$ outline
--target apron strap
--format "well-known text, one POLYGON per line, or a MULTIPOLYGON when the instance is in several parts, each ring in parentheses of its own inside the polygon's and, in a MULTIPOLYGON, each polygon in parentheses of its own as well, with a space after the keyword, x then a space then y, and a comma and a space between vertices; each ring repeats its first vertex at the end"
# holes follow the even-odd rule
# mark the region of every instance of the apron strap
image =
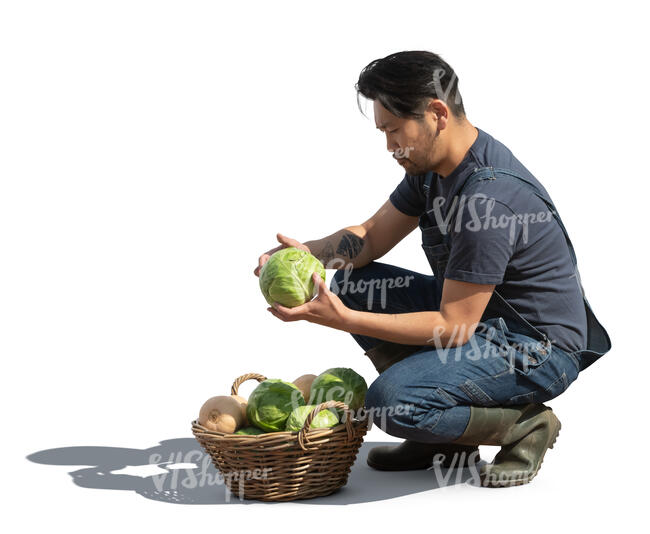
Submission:
MULTIPOLYGON (((611 349, 611 342, 607 332, 597 319, 586 298, 577 265, 577 259, 574 248, 564 225, 552 201, 544 195, 536 185, 509 169, 489 167, 475 168, 473 172, 463 183, 457 194, 460 198, 462 192, 477 182, 485 180, 494 180, 498 177, 517 181, 533 191, 535 195, 543 201, 558 223, 566 239, 576 278, 585 306, 587 321, 587 350, 574 352, 578 357, 582 370, 595 362, 598 358, 611 349)), ((511 313, 517 316, 536 332, 542 335, 545 342, 549 342, 547 336, 525 320, 495 289, 494 293, 498 301, 511 313)))
POLYGON ((425 189, 425 195, 428 195, 428 191, 430 190, 433 177, 434 174, 433 171, 430 171, 426 173, 424 182, 423 186, 425 189))

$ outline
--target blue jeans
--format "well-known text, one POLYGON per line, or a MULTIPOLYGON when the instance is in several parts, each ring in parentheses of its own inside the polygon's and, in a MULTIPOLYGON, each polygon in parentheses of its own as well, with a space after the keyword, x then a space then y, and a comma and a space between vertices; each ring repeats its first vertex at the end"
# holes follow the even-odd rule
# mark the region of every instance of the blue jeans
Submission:
MULTIPOLYGON (((372 415, 374 423, 391 435, 420 442, 448 443, 461 436, 469 422, 470 406, 498 406, 545 402, 563 393, 579 374, 580 365, 575 355, 541 342, 518 331, 517 326, 500 317, 484 320, 467 343, 456 348, 437 345, 409 346, 413 353, 382 372, 369 388, 366 398, 366 407, 372 415)), ((374 261, 364 267, 335 273, 329 288, 351 309, 380 313, 398 313, 439 310, 441 295, 441 286, 434 277, 391 265, 374 261)), ((376 338, 353 334, 354 338, 365 351, 385 342, 376 338)))

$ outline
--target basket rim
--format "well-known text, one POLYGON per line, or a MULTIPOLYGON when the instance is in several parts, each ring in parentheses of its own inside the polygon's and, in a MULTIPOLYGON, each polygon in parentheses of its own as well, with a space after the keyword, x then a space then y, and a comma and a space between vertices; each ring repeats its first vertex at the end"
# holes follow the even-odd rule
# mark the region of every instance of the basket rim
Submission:
MULTIPOLYGON (((264 440, 264 438, 269 436, 280 437, 284 435, 289 438, 293 437, 296 438, 301 431, 281 431, 265 432, 261 434, 253 435, 247 435, 232 433, 225 433, 208 429, 199 423, 197 418, 191 422, 193 430, 198 427, 201 434, 207 434, 214 437, 225 439, 259 439, 264 440)), ((331 433, 346 431, 346 423, 340 423, 332 427, 324 428, 310 428, 306 433, 307 436, 315 436, 316 434, 331 433)), ((362 419, 352 419, 351 424, 355 427, 365 426, 366 421, 362 419)))

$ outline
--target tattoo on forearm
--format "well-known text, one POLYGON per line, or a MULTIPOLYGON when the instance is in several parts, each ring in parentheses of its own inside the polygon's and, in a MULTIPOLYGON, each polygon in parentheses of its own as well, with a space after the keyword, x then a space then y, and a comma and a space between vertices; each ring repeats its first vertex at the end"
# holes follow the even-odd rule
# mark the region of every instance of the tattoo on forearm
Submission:
POLYGON ((320 258, 321 262, 326 266, 328 265, 335 256, 333 245, 328 241, 321 253, 320 258))
POLYGON ((364 244, 364 239, 350 232, 348 232, 342 236, 336 251, 337 255, 344 255, 351 260, 352 260, 360 254, 364 244))

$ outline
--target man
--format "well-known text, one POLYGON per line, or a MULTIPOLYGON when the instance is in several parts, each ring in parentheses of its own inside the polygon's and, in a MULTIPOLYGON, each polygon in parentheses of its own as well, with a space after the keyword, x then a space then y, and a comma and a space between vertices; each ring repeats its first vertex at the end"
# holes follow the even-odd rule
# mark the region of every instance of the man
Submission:
POLYGON ((373 448, 368 457, 369 466, 385 470, 423 469, 431 466, 434 455, 443 454, 447 465, 467 465, 478 460, 478 444, 502 446, 492 463, 481 467, 482 484, 496 487, 527 483, 537 474, 547 449, 553 446, 561 425, 551 409, 542 403, 564 392, 580 372, 611 348, 610 339, 585 300, 571 242, 546 190, 503 144, 470 123, 466 117, 455 71, 437 55, 426 51, 407 51, 373 61, 360 73, 356 93, 373 101, 376 127, 387 135, 387 148, 407 173, 380 209, 361 225, 350 226, 324 238, 303 243, 278 234, 280 245, 260 256, 255 275, 273 252, 288 245, 308 250, 336 273, 329 288, 314 274, 320 292, 314 300, 292 309, 275 304, 267 310, 283 321, 305 320, 351 333, 381 374, 367 392, 366 404, 375 422, 390 434, 406 439, 400 446, 373 448), (376 261, 418 226, 422 232, 422 246, 434 274, 429 276, 376 261))

